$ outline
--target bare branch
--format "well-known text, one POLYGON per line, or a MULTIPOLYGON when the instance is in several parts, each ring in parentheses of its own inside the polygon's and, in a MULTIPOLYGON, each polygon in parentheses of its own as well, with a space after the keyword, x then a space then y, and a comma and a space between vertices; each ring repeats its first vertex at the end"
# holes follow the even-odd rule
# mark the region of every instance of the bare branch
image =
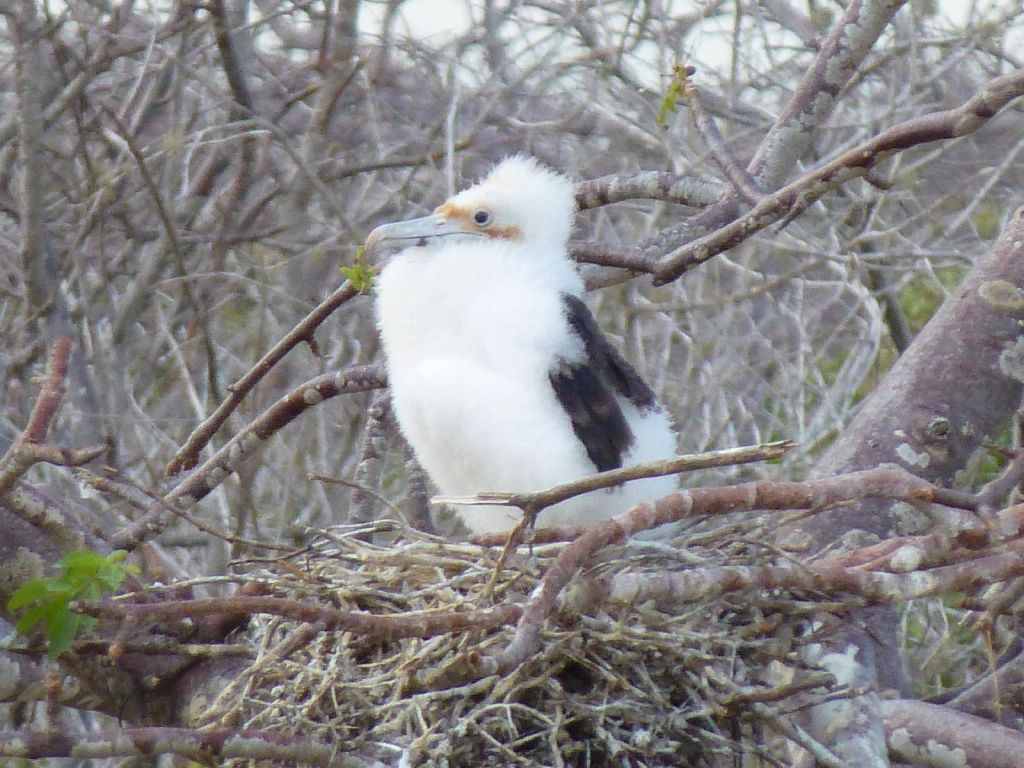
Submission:
POLYGON ((28 445, 40 443, 44 440, 65 392, 65 382, 71 350, 71 337, 60 336, 53 343, 48 360, 46 374, 39 394, 25 430, 0 461, 0 498, 9 492, 18 480, 31 465, 43 459, 40 453, 21 449, 28 445))
POLYGON ((79 759, 122 758, 142 758, 154 755, 178 755, 197 760, 208 759, 211 755, 221 759, 275 760, 336 768, 364 768, 368 762, 348 758, 336 744, 321 744, 298 736, 258 731, 234 730, 209 730, 163 727, 123 728, 107 736, 82 737, 67 735, 60 732, 34 732, 28 731, 0 732, 0 755, 13 758, 34 759, 62 757, 79 759))
MULTIPOLYGON (((599 597, 615 602, 635 604, 650 600, 666 600, 690 602, 738 591, 782 589, 805 590, 826 595, 849 594, 860 596, 869 602, 894 602, 968 591, 1024 574, 1023 546, 1014 546, 1013 551, 977 557, 964 562, 923 571, 897 574, 876 572, 842 566, 830 559, 800 566, 708 566, 685 571, 668 573, 624 573, 615 575, 606 583, 592 582, 585 592, 589 600, 599 597)), ((585 611, 586 600, 574 607, 585 611)))
POLYGON ((692 176, 680 175, 664 172, 648 171, 629 176, 617 175, 606 176, 577 183, 575 189, 576 201, 580 210, 592 209, 619 202, 636 199, 650 199, 696 207, 704 207, 719 202, 725 188, 720 183, 692 176))
POLYGON ((482 493, 468 497, 436 497, 431 501, 436 504, 476 504, 518 507, 534 515, 547 508, 568 499, 596 490, 613 487, 632 480, 670 475, 714 467, 740 465, 780 458, 796 445, 791 440, 759 445, 733 448, 648 462, 597 473, 535 493, 482 493))
POLYGON ((393 427, 392 421, 390 393, 386 390, 378 393, 373 399, 367 412, 367 425, 364 430, 363 445, 355 476, 356 489, 346 523, 363 524, 373 519, 373 502, 376 494, 361 489, 371 489, 379 484, 382 466, 385 455, 385 444, 386 432, 393 427))
POLYGON ((18 120, 19 157, 21 166, 19 200, 21 231, 21 260, 28 279, 29 306, 33 312, 42 312, 52 301, 56 278, 48 258, 44 238, 43 164, 40 145, 42 133, 41 105, 38 90, 42 64, 39 53, 42 33, 36 13, 36 3, 32 0, 23 0, 14 11, 6 14, 17 44, 17 88, 19 101, 18 120))
POLYGON ((1024 762, 1024 734, 973 716, 956 712, 947 708, 916 701, 899 699, 881 702, 890 753, 899 759, 917 765, 937 766, 949 764, 938 760, 941 755, 956 755, 955 760, 963 765, 982 766, 989 768, 1014 768, 1024 762))
POLYGON ((193 616, 222 615, 250 616, 261 613, 286 617, 313 625, 322 625, 324 631, 349 631, 367 635, 381 641, 390 641, 403 638, 428 637, 473 629, 484 629, 509 624, 518 618, 522 609, 514 605, 502 605, 470 611, 447 611, 384 615, 337 610, 294 600, 264 596, 246 596, 155 603, 103 602, 78 602, 71 605, 72 610, 95 617, 141 617, 164 620, 186 620, 193 616))
POLYGON ((253 366, 242 378, 230 385, 228 398, 204 421, 192 432, 164 471, 168 478, 184 470, 193 468, 198 462, 199 454, 208 442, 254 387, 292 349, 300 343, 315 344, 314 332, 335 310, 358 294, 350 282, 346 282, 318 305, 262 357, 253 366))
POLYGON ((507 647, 497 654, 479 659, 476 665, 482 674, 491 674, 515 668, 536 651, 543 622, 555 607, 557 597, 572 577, 593 554, 606 546, 623 541, 638 532, 694 516, 749 510, 766 510, 819 509, 841 502, 867 498, 897 498, 910 501, 927 501, 933 498, 935 487, 898 468, 863 471, 807 483, 753 483, 723 488, 682 491, 649 504, 640 505, 625 513, 593 526, 563 550, 551 566, 523 612, 514 637, 507 647))
MULTIPOLYGON (((246 459, 260 448, 265 440, 310 408, 336 396, 381 388, 386 384, 381 366, 371 365, 319 376, 296 388, 280 399, 263 414, 241 431, 205 462, 166 494, 165 499, 189 507, 202 499, 234 472, 246 459)), ((158 503, 142 517, 111 537, 114 548, 130 550, 160 532, 173 516, 164 503, 158 503)))
POLYGON ((210 16, 213 26, 218 49, 229 86, 235 101, 242 109, 234 119, 243 119, 253 112, 253 102, 249 90, 246 77, 232 39, 232 33, 225 6, 224 0, 211 0, 209 6, 210 16))
POLYGON ((782 219, 792 220, 827 192, 852 179, 864 176, 870 168, 895 153, 924 143, 962 137, 981 128, 1010 102, 1024 94, 1024 69, 994 78, 976 95, 959 107, 908 120, 891 128, 763 198, 748 212, 726 225, 667 254, 657 266, 654 282, 661 284, 674 280, 685 271, 742 242, 757 232, 782 219))
POLYGON ((764 189, 772 189, 796 167, 811 144, 814 134, 834 108, 837 96, 862 63, 905 0, 852 0, 822 42, 814 61, 804 74, 791 99, 761 143, 748 169, 764 189))
POLYGON ((792 6, 787 0, 759 0, 759 5, 764 8, 777 23, 797 35, 806 46, 813 49, 818 49, 821 44, 821 35, 811 19, 792 6))
POLYGON ((694 70, 691 68, 687 73, 683 86, 696 127, 719 167, 731 183, 737 194, 750 205, 755 205, 765 196, 758 186, 757 181, 741 166, 726 143, 705 106, 699 89, 693 81, 694 70))

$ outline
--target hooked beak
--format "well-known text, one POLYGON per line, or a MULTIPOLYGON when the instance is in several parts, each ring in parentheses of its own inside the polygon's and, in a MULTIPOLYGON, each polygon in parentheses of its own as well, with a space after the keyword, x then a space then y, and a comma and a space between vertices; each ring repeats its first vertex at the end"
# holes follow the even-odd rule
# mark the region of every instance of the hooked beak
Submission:
POLYGON ((466 229, 457 222, 450 219, 443 214, 437 213, 425 217, 382 225, 374 229, 369 235, 365 243, 365 251, 369 255, 379 250, 390 247, 403 248, 413 246, 426 246, 432 239, 455 235, 478 236, 482 234, 466 229))

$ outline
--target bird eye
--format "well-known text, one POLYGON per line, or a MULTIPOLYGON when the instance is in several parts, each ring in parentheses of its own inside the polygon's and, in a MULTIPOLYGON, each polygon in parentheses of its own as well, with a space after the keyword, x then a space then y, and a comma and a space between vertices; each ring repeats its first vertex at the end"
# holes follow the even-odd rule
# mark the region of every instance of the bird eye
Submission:
POLYGON ((489 211, 481 209, 476 211, 473 215, 473 220, 479 227, 486 227, 492 222, 492 215, 489 211))

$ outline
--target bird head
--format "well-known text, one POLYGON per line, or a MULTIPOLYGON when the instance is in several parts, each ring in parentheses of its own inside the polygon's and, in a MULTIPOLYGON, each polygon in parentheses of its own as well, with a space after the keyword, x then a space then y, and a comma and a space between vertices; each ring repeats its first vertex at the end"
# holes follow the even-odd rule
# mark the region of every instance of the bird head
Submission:
POLYGON ((380 226, 372 231, 366 241, 367 253, 384 248, 436 247, 458 240, 494 240, 563 250, 569 237, 575 208, 573 184, 570 179, 542 165, 530 157, 517 154, 502 161, 478 184, 455 195, 440 206, 430 216, 380 226))

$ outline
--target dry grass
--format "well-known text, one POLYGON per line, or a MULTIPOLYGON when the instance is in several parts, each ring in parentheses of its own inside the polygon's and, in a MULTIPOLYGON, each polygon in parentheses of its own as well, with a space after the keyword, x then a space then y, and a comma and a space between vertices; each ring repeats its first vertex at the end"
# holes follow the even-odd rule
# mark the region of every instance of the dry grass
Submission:
MULTIPOLYGON (((802 668, 798 656, 802 619, 821 609, 818 604, 784 596, 730 596, 695 604, 609 605, 583 616, 564 608, 546 624, 541 652, 513 673, 467 682, 467 656, 496 650, 509 641, 513 628, 389 642, 342 632, 315 632, 287 620, 259 618, 249 628, 259 654, 250 668, 207 714, 210 720, 241 727, 289 731, 337 744, 346 752, 394 764, 400 754, 416 765, 706 765, 716 756, 739 753, 771 755, 775 735, 751 715, 756 700, 783 714, 825 693, 822 674, 802 668)), ((250 573, 277 593, 342 609, 382 614, 468 610, 507 602, 524 603, 561 545, 520 547, 498 572, 499 551, 430 538, 405 530, 385 545, 366 543, 366 528, 321 532, 314 545, 284 568, 250 573)), ((636 543, 609 549, 570 585, 564 605, 570 605, 574 584, 608 573, 694 567, 707 563, 764 561, 771 554, 751 540, 759 534, 750 523, 726 525, 713 529, 692 529, 675 548, 658 543, 636 543)))

